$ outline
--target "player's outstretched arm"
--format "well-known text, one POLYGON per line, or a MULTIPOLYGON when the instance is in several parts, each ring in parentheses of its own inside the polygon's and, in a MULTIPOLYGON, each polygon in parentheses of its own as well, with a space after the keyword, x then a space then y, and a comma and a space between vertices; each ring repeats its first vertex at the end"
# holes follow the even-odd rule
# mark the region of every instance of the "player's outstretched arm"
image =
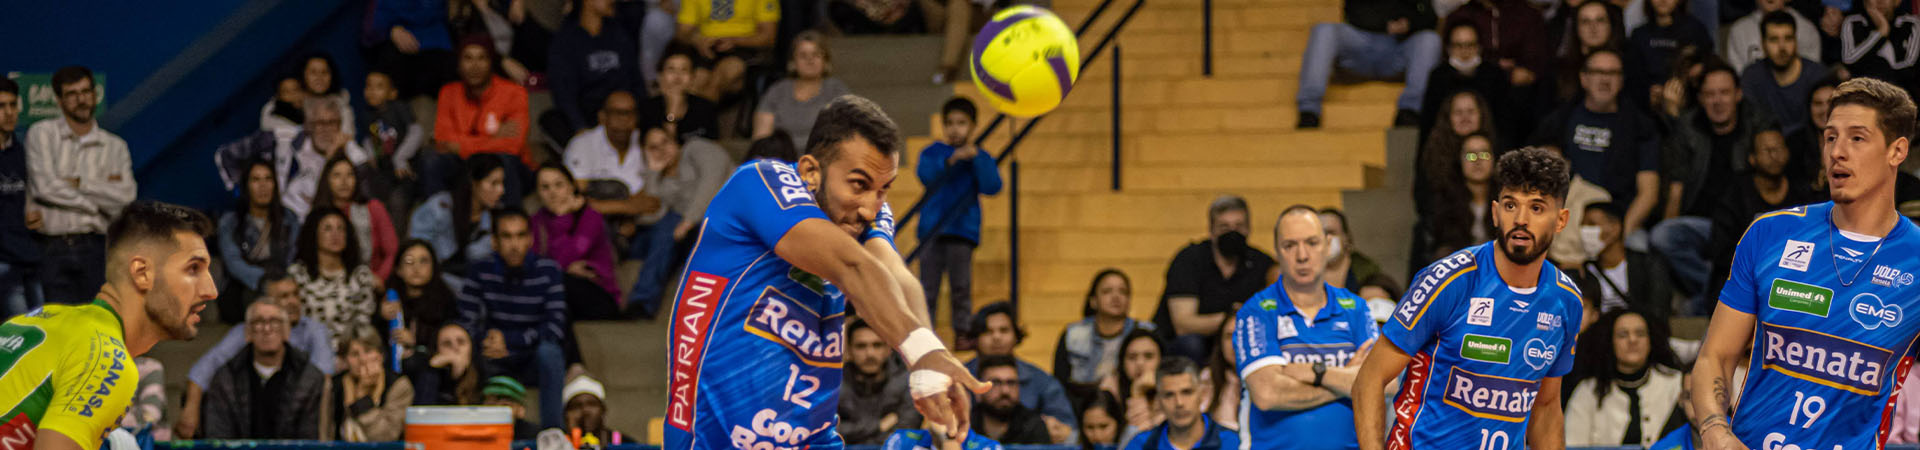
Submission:
POLYGON ((1527 434, 1528 448, 1540 450, 1565 450, 1565 432, 1564 413, 1561 403, 1561 377, 1546 377, 1541 381, 1528 424, 1527 434))
POLYGON ((1386 388, 1411 361, 1411 357, 1387 339, 1378 339, 1355 377, 1352 388, 1354 419, 1359 446, 1363 450, 1380 450, 1384 448, 1386 439, 1386 388))
POLYGON ((1722 302, 1717 307, 1711 319, 1690 379, 1689 391, 1693 414, 1693 426, 1700 435, 1703 450, 1747 449, 1733 434, 1727 418, 1731 410, 1730 392, 1734 368, 1738 365, 1754 330, 1756 319, 1753 315, 1741 312, 1722 302))
POLYGON ((882 263, 892 275, 902 292, 907 306, 922 323, 931 326, 934 322, 934 317, 929 309, 920 282, 892 244, 884 239, 872 238, 862 243, 862 247, 882 263))

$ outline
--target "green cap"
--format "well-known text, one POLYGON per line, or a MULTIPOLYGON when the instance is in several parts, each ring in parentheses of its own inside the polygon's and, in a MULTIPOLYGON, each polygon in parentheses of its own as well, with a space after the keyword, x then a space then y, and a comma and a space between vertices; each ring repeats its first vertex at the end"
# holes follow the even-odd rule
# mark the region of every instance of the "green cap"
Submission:
POLYGON ((507 376, 496 376, 488 379, 487 384, 482 391, 483 395, 488 396, 497 396, 509 398, 516 402, 523 402, 526 389, 523 384, 512 378, 507 376))

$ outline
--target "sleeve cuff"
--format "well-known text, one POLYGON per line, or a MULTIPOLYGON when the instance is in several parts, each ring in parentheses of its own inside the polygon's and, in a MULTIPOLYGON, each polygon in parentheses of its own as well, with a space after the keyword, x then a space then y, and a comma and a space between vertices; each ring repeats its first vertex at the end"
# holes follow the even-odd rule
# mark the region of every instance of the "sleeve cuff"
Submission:
POLYGON ((1266 367, 1284 365, 1288 362, 1278 356, 1267 356, 1255 360, 1245 365, 1240 371, 1240 375, 1244 381, 1259 370, 1266 367))

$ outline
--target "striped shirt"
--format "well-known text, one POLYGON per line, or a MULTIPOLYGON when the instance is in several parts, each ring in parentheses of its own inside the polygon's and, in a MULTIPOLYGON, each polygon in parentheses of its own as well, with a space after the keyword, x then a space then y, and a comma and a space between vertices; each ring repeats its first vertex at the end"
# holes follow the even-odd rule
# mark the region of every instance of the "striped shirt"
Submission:
POLYGON ((565 335, 566 307, 563 270, 553 260, 529 254, 519 268, 508 268, 497 252, 469 266, 469 280, 457 295, 461 323, 478 340, 483 340, 488 330, 500 330, 511 353, 529 349, 542 342, 562 343, 565 335))
POLYGON ((89 133, 77 136, 63 119, 37 121, 28 131, 26 141, 32 207, 42 210, 43 225, 39 232, 48 235, 84 234, 104 234, 113 217, 135 198, 137 187, 131 169, 128 147, 125 141, 95 124, 89 133))

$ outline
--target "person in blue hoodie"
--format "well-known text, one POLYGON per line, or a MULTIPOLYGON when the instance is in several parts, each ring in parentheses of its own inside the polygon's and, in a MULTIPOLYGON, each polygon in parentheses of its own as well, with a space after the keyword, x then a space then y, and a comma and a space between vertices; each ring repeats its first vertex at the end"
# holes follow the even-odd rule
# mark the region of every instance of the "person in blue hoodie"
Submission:
MULTIPOLYGON (((981 214, 979 197, 997 195, 1003 186, 994 156, 970 142, 977 114, 975 104, 963 97, 954 97, 942 106, 942 140, 931 144, 920 152, 916 174, 928 193, 918 229, 918 238, 927 249, 921 260, 920 280, 927 299, 929 311, 936 311, 942 277, 949 279, 951 313, 949 321, 957 336, 969 336, 967 328, 971 321, 971 273, 973 252, 980 242, 981 214)), ((956 347, 962 350, 972 349, 971 340, 961 340, 956 347)))

